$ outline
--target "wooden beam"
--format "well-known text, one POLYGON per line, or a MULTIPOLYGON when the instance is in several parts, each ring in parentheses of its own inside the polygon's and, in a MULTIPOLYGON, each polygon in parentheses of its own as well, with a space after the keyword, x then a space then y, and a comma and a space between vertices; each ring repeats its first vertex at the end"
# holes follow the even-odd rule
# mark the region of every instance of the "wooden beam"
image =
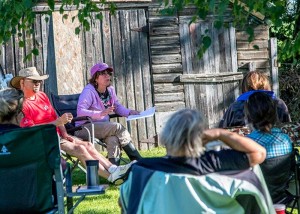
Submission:
POLYGON ((243 74, 240 72, 223 72, 225 73, 206 74, 184 74, 179 76, 179 81, 185 83, 195 83, 193 82, 202 83, 220 83, 233 81, 237 81, 243 79, 243 74))

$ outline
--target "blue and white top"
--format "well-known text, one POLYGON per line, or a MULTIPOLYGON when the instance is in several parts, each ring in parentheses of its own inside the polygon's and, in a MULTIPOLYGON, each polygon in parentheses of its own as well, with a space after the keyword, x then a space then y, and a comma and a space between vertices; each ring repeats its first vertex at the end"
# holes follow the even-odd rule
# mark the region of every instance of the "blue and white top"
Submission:
POLYGON ((248 135, 246 136, 248 137, 255 141, 266 149, 267 154, 266 159, 272 158, 288 154, 292 152, 293 146, 292 147, 292 142, 287 134, 283 133, 279 128, 272 128, 270 133, 262 132, 258 130, 255 130, 248 135))

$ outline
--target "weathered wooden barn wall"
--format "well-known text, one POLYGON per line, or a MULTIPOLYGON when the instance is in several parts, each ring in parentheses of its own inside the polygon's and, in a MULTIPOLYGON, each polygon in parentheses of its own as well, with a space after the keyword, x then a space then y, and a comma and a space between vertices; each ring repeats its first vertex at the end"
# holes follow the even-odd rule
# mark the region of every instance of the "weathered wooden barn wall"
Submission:
POLYGON ((169 116, 175 111, 185 107, 184 86, 177 81, 178 77, 182 74, 182 64, 180 44, 179 25, 179 20, 177 16, 161 16, 159 12, 159 7, 153 6, 149 8, 149 22, 150 30, 149 34, 150 40, 151 64, 153 78, 154 94, 154 100, 157 111, 155 115, 157 132, 159 133, 163 125, 169 116))
MULTIPOLYGON (((184 107, 200 109, 206 118, 209 127, 213 127, 217 126, 219 121, 227 107, 230 105, 239 94, 239 82, 243 77, 242 72, 249 71, 249 62, 252 67, 256 64, 260 70, 268 71, 269 56, 268 47, 268 29, 262 25, 255 28, 255 39, 252 44, 244 43, 247 38, 244 31, 240 30, 236 31, 235 28, 231 27, 218 30, 213 27, 213 23, 214 17, 210 16, 207 20, 189 24, 193 14, 193 8, 187 8, 181 13, 171 17, 161 16, 158 11, 160 8, 152 5, 149 9, 150 39, 150 49, 151 51, 155 106, 157 106, 156 121, 158 134, 166 119, 175 111, 184 107), (209 35, 212 39, 212 45, 200 60, 197 55, 202 35, 209 35), (259 46, 259 50, 252 48, 253 44, 259 46), (254 58, 254 63, 250 60, 254 58)), ((224 18, 230 26, 230 8, 224 18)))
POLYGON ((265 72, 270 72, 270 64, 269 60, 270 58, 269 53, 270 55, 269 48, 269 27, 264 25, 260 25, 254 28, 254 40, 249 43, 248 40, 249 35, 245 31, 241 29, 237 29, 236 32, 237 56, 239 71, 243 72, 247 72, 249 70, 249 66, 253 66, 258 70, 265 72), (250 62, 253 65, 249 65, 250 62))
MULTIPOLYGON (((23 32, 22 37, 13 36, 10 41, 6 43, 6 45, 2 46, 2 51, 0 57, 0 62, 6 74, 7 73, 12 73, 13 76, 18 75, 19 70, 25 67, 35 66, 41 74, 50 74, 55 68, 54 44, 53 29, 53 20, 49 15, 41 13, 37 13, 35 22, 33 28, 34 32, 34 36, 27 35, 23 32), (33 48, 38 49, 39 55, 33 55, 25 61, 26 56, 28 55, 33 48), (20 48, 19 41, 25 41, 25 48, 20 48)), ((56 88, 56 77, 54 81, 53 75, 50 75, 50 78, 46 81, 44 83, 45 92, 49 92, 50 85, 52 88, 56 88)))
POLYGON ((63 19, 63 15, 58 12, 54 12, 52 15, 53 19, 54 43, 55 47, 56 75, 57 85, 57 90, 58 94, 76 94, 81 92, 84 86, 83 72, 82 51, 82 47, 81 45, 82 41, 80 37, 74 34, 76 26, 79 26, 79 22, 76 18, 72 23, 72 17, 76 15, 78 11, 69 11, 64 14, 68 14, 68 19, 63 19))

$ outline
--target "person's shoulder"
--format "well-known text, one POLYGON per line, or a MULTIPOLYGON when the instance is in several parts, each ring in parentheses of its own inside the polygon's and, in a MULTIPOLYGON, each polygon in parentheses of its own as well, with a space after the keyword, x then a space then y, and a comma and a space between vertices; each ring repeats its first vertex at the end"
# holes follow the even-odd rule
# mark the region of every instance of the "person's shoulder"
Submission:
POLYGON ((40 99, 47 100, 49 100, 49 98, 46 93, 45 93, 41 91, 40 90, 37 94, 36 92, 36 97, 40 99))
POLYGON ((83 94, 84 95, 94 93, 96 93, 96 91, 95 87, 91 84, 89 84, 91 83, 87 84, 84 88, 81 93, 81 96, 83 94))
POLYGON ((110 91, 115 91, 115 88, 111 85, 106 88, 110 91))

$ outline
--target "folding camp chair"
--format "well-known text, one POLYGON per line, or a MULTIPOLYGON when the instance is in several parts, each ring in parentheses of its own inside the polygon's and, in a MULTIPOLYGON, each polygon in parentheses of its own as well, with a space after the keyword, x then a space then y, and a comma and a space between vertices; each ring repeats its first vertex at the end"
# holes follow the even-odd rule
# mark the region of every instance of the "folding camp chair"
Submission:
MULTIPOLYGON (((71 123, 66 124, 66 129, 69 134, 74 135, 75 131, 81 130, 84 129, 86 130, 89 136, 89 141, 94 143, 95 144, 96 143, 104 148, 107 148, 107 145, 99 139, 95 138, 94 133, 93 125, 94 125, 91 118, 87 116, 79 117, 77 117, 77 105, 80 94, 66 95, 57 95, 51 94, 51 99, 53 106, 55 109, 58 115, 60 116, 67 112, 72 113, 72 114, 74 118, 71 123), (91 133, 86 127, 82 126, 75 126, 75 122, 84 120, 92 124, 92 126, 91 133)), ((120 116, 116 114, 113 114, 109 117, 111 118, 121 117, 120 116)), ((124 158, 120 157, 120 158, 123 162, 127 164, 129 162, 124 159, 124 158)))
POLYGON ((0 213, 65 213, 64 204, 64 196, 67 197, 68 205, 68 213, 72 213, 75 207, 84 199, 86 195, 95 195, 102 194, 106 191, 102 186, 94 191, 92 190, 72 192, 72 184, 70 178, 70 170, 66 170, 66 180, 67 188, 63 188, 63 178, 60 160, 59 141, 55 125, 44 125, 27 128, 20 128, 0 133, 0 199, 0 213), (73 207, 72 199, 75 195, 80 197, 77 203, 73 207), (53 190, 53 184, 55 187, 53 190))
POLYGON ((298 213, 300 213, 300 166, 300 156, 299 152, 300 146, 300 123, 298 122, 290 122, 286 123, 283 123, 279 126, 284 133, 288 134, 293 143, 294 149, 294 162, 292 168, 293 166, 293 176, 291 177, 291 181, 292 187, 294 187, 294 191, 292 191, 293 189, 289 188, 288 192, 293 199, 293 200, 290 204, 291 209, 288 213, 293 213, 293 209, 297 209, 298 213))
POLYGON ((60 155, 58 139, 55 126, 51 125, 39 126, 29 128, 20 128, 0 133, 0 199, 0 213, 44 213, 58 209, 58 213, 64 213, 64 206, 63 201, 64 195, 62 177, 60 162, 60 155), (56 186, 56 196, 52 190, 53 176, 55 174, 56 186), (57 206, 56 208, 53 198, 57 198, 57 206))
MULTIPOLYGON (((123 213, 220 213, 224 214, 241 213, 260 213, 271 214, 275 213, 271 199, 262 174, 258 165, 252 169, 236 171, 227 171, 216 173, 211 173, 199 176, 189 174, 190 169, 186 169, 187 173, 184 173, 184 169, 180 168, 180 174, 178 167, 174 168, 170 168, 166 171, 156 169, 157 166, 151 166, 137 163, 133 165, 127 181, 120 187, 120 197, 123 213), (160 184, 158 189, 157 184, 160 184)), ((164 166, 165 168, 167 163, 163 160, 164 166)), ((159 164, 159 160, 154 163, 159 164)))

